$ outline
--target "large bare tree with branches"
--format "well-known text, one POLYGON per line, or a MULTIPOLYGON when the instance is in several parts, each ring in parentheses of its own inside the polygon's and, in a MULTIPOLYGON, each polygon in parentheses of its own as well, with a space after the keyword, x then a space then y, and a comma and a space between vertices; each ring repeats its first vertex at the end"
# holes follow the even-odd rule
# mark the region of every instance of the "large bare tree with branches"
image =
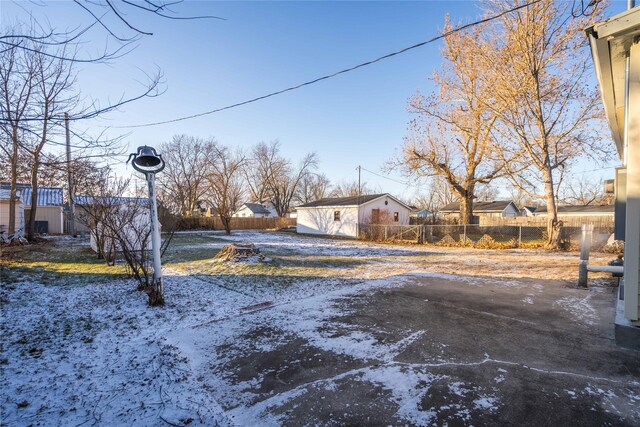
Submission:
MULTIPOLYGON (((498 118, 498 112, 487 106, 487 101, 494 98, 492 80, 486 76, 487 63, 477 52, 493 47, 482 38, 486 25, 478 25, 470 30, 453 33, 446 38, 442 54, 444 61, 439 71, 434 74, 434 82, 438 90, 428 96, 416 95, 410 100, 410 111, 417 117, 411 121, 409 134, 405 139, 402 158, 398 163, 410 174, 416 176, 438 176, 443 179, 460 201, 460 222, 469 224, 473 217, 473 202, 477 185, 489 183, 503 172, 504 165, 492 159, 495 149, 494 127, 498 118)), ((443 31, 450 31, 452 27, 448 20, 443 31)))
POLYGON ((166 166, 162 174, 158 174, 157 179, 160 198, 164 206, 174 213, 181 215, 188 215, 199 207, 198 203, 204 200, 208 190, 209 159, 207 154, 215 148, 215 141, 184 135, 175 135, 170 142, 164 143, 159 147, 159 151, 166 160, 166 166))
POLYGON ((268 202, 272 204, 278 216, 283 217, 289 212, 293 201, 299 193, 303 180, 317 168, 318 160, 316 153, 309 153, 300 161, 297 167, 293 166, 291 161, 280 154, 280 144, 277 140, 270 143, 259 142, 254 148, 250 160, 247 164, 247 175, 251 194, 256 202, 263 203, 268 202))
POLYGON ((216 211, 221 220, 227 235, 231 234, 231 219, 236 212, 240 209, 245 200, 246 190, 246 186, 243 174, 246 159, 243 153, 239 152, 233 152, 230 148, 216 144, 211 144, 208 159, 207 177, 208 201, 216 211))
POLYGON ((503 163, 512 183, 532 197, 546 200, 548 216, 548 247, 559 247, 561 223, 557 215, 557 193, 558 181, 577 157, 589 154, 596 156, 605 154, 602 135, 603 117, 596 88, 589 77, 591 73, 588 46, 582 30, 601 18, 601 8, 596 8, 588 14, 576 14, 570 2, 543 0, 505 14, 513 5, 497 0, 486 0, 486 8, 491 13, 504 13, 486 35, 494 46, 479 52, 491 66, 484 73, 492 79, 495 96, 486 104, 499 114, 503 163))

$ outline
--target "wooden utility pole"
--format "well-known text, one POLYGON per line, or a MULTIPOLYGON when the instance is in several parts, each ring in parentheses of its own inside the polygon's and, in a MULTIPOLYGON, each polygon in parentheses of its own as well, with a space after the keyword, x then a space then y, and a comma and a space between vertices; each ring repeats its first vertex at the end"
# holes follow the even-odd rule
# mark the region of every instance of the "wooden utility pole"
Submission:
POLYGON ((71 165, 71 151, 70 142, 69 119, 69 115, 65 111, 64 117, 66 136, 66 157, 67 165, 68 187, 69 210, 68 223, 68 231, 71 236, 76 237, 75 228, 75 219, 74 192, 74 186, 73 175, 71 165))

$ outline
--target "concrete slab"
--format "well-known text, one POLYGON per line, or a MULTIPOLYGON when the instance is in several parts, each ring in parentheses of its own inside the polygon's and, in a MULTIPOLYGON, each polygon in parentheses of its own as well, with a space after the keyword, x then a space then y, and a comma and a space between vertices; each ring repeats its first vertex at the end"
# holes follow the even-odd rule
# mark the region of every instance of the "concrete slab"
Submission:
POLYGON ((527 279, 513 280, 434 274, 412 274, 389 278, 387 283, 365 283, 359 288, 291 303, 225 321, 178 332, 170 340, 193 358, 192 368, 202 373, 202 386, 224 410, 231 424, 242 425, 557 425, 638 425, 640 421, 640 353, 616 346, 612 326, 615 314, 616 288, 576 289, 561 281, 527 279))

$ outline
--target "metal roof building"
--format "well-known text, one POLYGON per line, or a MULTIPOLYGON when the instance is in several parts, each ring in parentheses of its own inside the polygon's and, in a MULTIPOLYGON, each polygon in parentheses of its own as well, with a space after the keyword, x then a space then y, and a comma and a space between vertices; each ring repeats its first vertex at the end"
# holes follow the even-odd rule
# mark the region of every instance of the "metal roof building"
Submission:
MULTIPOLYGON (((63 206, 64 200, 62 187, 38 187, 37 194, 37 206, 63 206)), ((25 208, 31 206, 32 186, 28 184, 23 184, 21 183, 16 185, 21 201, 25 204, 25 208)), ((0 190, 10 190, 10 183, 4 182, 0 184, 0 190)))

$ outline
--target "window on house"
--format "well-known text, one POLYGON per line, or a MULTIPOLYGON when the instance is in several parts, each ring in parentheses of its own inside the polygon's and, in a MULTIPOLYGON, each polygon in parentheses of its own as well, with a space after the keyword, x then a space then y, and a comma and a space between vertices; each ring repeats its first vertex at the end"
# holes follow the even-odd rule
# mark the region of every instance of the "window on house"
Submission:
POLYGON ((334 221, 340 221, 340 211, 334 211, 334 221))
POLYGON ((394 212, 394 222, 398 222, 399 220, 399 212, 394 212))

